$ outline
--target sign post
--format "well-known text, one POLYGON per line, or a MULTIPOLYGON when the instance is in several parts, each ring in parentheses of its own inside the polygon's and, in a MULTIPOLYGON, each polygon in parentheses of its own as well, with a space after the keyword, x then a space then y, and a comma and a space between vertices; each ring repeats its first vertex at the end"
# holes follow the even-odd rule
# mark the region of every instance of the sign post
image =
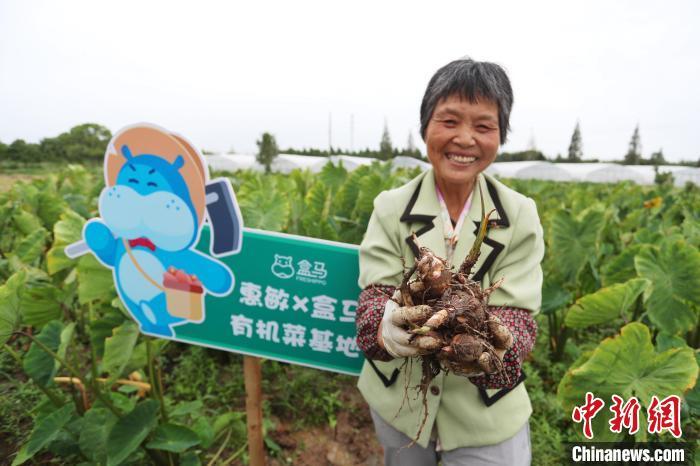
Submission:
POLYGON ((261 366, 259 358, 251 356, 244 356, 244 376, 246 395, 246 415, 249 457, 251 466, 262 466, 266 465, 263 441, 263 431, 261 378, 261 366))

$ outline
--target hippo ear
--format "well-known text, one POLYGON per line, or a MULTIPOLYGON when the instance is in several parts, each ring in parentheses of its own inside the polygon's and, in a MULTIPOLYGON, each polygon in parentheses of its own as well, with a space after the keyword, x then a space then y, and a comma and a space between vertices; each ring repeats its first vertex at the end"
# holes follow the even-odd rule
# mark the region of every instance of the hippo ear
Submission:
POLYGON ((178 170, 183 167, 185 162, 183 157, 180 155, 178 155, 174 162, 172 164, 173 167, 178 170))
POLYGON ((124 144, 121 148, 122 155, 124 156, 127 161, 131 161, 133 158, 133 156, 128 146, 129 145, 124 144))

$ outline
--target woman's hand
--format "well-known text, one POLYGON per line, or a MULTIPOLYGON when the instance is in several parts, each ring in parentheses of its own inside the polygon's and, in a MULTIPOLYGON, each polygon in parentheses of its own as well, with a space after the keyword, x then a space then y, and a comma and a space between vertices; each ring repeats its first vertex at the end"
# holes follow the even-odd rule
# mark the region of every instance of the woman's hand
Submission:
POLYGON ((395 300, 388 300, 385 306, 385 310, 378 331, 378 339, 379 345, 395 358, 406 357, 412 357, 436 351, 441 347, 440 341, 430 336, 418 336, 410 333, 406 329, 410 321, 418 320, 422 317, 426 318, 432 311, 429 306, 400 306, 395 300))

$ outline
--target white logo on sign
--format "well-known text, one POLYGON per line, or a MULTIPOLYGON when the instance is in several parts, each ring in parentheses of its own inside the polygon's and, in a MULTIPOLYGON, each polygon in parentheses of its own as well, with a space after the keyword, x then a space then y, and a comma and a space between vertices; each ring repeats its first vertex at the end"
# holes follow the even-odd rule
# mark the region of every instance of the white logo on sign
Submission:
POLYGON ((272 273, 279 278, 286 279, 290 278, 294 275, 295 271, 291 261, 293 260, 292 256, 284 256, 276 254, 274 256, 274 262, 271 267, 272 273))
POLYGON ((306 259, 304 259, 297 262, 297 266, 296 279, 305 282, 326 285, 325 279, 328 273, 326 269, 326 263, 318 261, 311 262, 306 259))

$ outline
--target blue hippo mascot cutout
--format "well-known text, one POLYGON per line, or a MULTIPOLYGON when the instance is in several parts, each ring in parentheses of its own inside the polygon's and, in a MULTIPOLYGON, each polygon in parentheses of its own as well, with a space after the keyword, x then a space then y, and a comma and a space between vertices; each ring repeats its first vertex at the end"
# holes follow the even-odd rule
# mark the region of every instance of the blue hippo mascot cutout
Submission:
POLYGON ((194 249, 207 212, 213 238, 212 255, 221 256, 238 252, 241 246, 242 220, 228 179, 209 182, 205 162, 193 146, 183 138, 153 125, 141 124, 125 128, 114 136, 107 149, 104 168, 106 185, 99 197, 99 218, 88 220, 83 231, 84 244, 71 245, 66 250, 68 257, 91 251, 102 264, 112 269, 117 291, 126 308, 145 334, 162 337, 174 337, 173 327, 187 322, 202 322, 205 316, 204 297, 206 293, 222 296, 231 292, 235 280, 230 269, 220 261, 194 249))

